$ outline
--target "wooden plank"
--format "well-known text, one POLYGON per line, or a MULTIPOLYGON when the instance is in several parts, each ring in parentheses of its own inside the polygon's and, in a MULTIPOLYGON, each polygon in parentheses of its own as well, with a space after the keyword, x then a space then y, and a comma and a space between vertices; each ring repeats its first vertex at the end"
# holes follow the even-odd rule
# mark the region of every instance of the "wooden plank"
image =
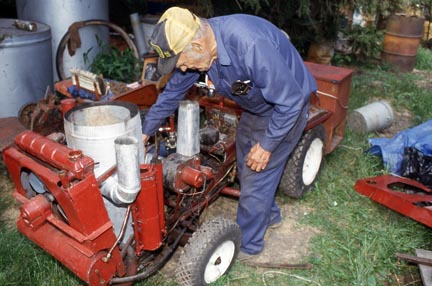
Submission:
MULTIPOLYGON (((432 267, 427 265, 419 264, 419 267, 423 283, 424 286, 432 286, 432 267)), ((432 251, 430 251, 422 249, 416 249, 415 251, 417 256, 423 258, 432 259, 432 251)))

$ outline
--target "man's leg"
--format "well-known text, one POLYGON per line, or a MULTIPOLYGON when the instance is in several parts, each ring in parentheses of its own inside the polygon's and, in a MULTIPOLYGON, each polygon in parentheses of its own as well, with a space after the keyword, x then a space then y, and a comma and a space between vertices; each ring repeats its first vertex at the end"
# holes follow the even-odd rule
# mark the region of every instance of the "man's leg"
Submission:
POLYGON ((264 244, 264 235, 269 225, 280 221, 280 211, 275 201, 275 194, 287 160, 290 153, 297 143, 303 131, 306 122, 305 118, 299 121, 281 145, 273 151, 270 161, 266 169, 261 172, 255 172, 246 166, 245 159, 251 147, 257 143, 264 135, 268 125, 268 118, 262 118, 246 113, 240 121, 237 131, 236 146, 237 144, 237 158, 241 191, 239 202, 237 217, 237 221, 242 231, 242 240, 241 251, 248 254, 256 254, 262 251, 264 244))

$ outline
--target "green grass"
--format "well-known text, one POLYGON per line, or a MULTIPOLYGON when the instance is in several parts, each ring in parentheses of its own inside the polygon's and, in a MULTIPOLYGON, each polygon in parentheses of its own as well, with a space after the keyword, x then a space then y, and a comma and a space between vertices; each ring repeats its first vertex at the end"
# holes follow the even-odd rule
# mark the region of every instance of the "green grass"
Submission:
POLYGON ((422 70, 432 70, 432 51, 429 49, 419 46, 417 53, 416 60, 416 68, 422 70))
MULTIPOLYGON (((231 272, 213 284, 218 286, 255 285, 288 285, 292 286, 313 285, 331 286, 422 285, 417 267, 397 260, 395 253, 402 252, 413 254, 416 248, 432 249, 432 234, 429 228, 372 201, 355 192, 353 187, 357 179, 378 175, 386 172, 380 159, 363 153, 368 147, 367 138, 378 136, 373 133, 364 135, 354 134, 347 127, 344 140, 334 152, 326 156, 322 172, 314 190, 300 200, 293 200, 279 194, 279 198, 284 204, 305 206, 313 211, 302 219, 300 223, 318 228, 321 232, 311 242, 311 255, 307 259, 313 266, 311 270, 257 269, 236 263, 231 272)), ((3 222, 0 228, 0 285, 76 285, 80 283, 75 276, 14 229, 6 227, 3 222)), ((416 82, 421 75, 417 74, 398 74, 390 72, 378 66, 375 70, 357 68, 353 76, 349 110, 351 111, 373 100, 388 99, 395 110, 410 110, 414 116, 414 125, 432 118, 432 98, 428 89, 417 87, 416 82)), ((173 279, 158 274, 135 285, 153 285, 172 286, 177 285, 173 279)), ((11 203, 10 199, 0 195, 0 213, 11 203)))

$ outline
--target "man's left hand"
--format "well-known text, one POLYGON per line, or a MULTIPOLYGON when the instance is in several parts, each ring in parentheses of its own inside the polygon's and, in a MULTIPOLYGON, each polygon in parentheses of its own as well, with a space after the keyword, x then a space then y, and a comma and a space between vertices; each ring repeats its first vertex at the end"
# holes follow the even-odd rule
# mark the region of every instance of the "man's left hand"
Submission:
POLYGON ((261 147, 259 143, 256 143, 251 149, 246 159, 246 163, 248 167, 257 172, 260 172, 265 169, 269 161, 271 154, 271 152, 267 151, 261 147))

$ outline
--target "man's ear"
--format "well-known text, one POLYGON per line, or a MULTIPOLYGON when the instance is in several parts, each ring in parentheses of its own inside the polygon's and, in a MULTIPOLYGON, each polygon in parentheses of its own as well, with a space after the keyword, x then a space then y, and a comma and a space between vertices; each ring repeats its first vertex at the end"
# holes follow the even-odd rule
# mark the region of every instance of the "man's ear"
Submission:
POLYGON ((202 53, 203 49, 203 47, 202 43, 198 40, 195 40, 191 42, 191 44, 193 51, 198 53, 202 53))

